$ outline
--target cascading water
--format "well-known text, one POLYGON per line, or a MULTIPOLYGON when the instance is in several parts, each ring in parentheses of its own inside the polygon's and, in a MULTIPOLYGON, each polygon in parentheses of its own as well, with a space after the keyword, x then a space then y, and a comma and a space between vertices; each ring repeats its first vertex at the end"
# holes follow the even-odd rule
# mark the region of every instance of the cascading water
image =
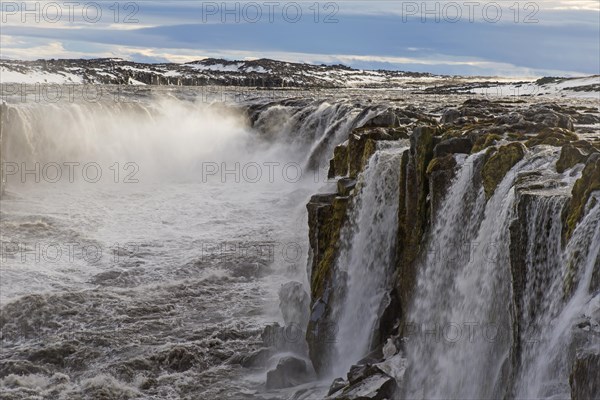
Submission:
POLYGON ((281 103, 270 103, 261 107, 259 115, 254 117, 253 127, 269 138, 280 137, 283 142, 292 146, 301 146, 311 148, 308 152, 304 153, 304 158, 301 162, 302 167, 314 170, 328 168, 328 159, 331 155, 335 146, 346 139, 351 129, 362 125, 371 118, 383 111, 385 107, 366 107, 359 102, 343 99, 336 99, 336 101, 310 100, 292 100, 281 103))
POLYGON ((351 365, 365 356, 369 349, 375 325, 382 312, 381 308, 383 299, 387 292, 393 263, 397 226, 400 164, 402 153, 408 148, 396 143, 392 145, 384 143, 370 159, 367 166, 358 179, 357 193, 351 202, 347 225, 341 232, 341 251, 336 266, 348 280, 339 284, 346 285, 343 298, 333 308, 338 316, 337 324, 335 372, 341 375, 351 365))
POLYGON ((510 313, 509 225, 514 216, 515 196, 514 182, 518 173, 545 168, 557 160, 554 155, 543 152, 528 155, 510 170, 486 204, 482 187, 473 185, 473 174, 479 155, 470 156, 463 164, 447 195, 447 199, 439 213, 429 241, 430 250, 423 265, 410 318, 412 329, 407 347, 410 369, 407 393, 410 398, 442 399, 447 398, 476 399, 490 399, 501 398, 508 394, 512 327, 510 313))
POLYGON ((518 375, 516 398, 570 398, 569 375, 574 356, 573 349, 576 341, 579 348, 589 347, 589 350, 597 350, 599 344, 597 338, 590 340, 576 336, 576 322, 590 318, 599 319, 589 314, 588 309, 598 308, 600 301, 600 293, 589 292, 594 269, 598 270, 600 263, 600 202, 592 197, 590 209, 577 227, 564 250, 561 249, 561 220, 560 215, 566 199, 559 197, 542 197, 530 205, 531 219, 531 226, 527 256, 528 285, 524 293, 524 317, 529 317, 532 321, 523 332, 521 339, 524 343, 521 360, 521 370, 518 375))

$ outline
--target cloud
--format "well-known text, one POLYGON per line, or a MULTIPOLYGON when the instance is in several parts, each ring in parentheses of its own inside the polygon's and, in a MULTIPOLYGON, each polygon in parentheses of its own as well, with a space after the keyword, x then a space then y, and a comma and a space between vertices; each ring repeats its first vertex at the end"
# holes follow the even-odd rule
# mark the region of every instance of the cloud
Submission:
MULTIPOLYGON (((97 24, 89 24, 83 30, 81 18, 70 27, 63 24, 10 24, 3 26, 2 57, 25 58, 119 57, 146 62, 185 62, 207 57, 242 58, 278 58, 293 61, 307 61, 330 60, 356 66, 387 68, 443 73, 478 74, 540 75, 549 72, 568 75, 600 73, 599 12, 590 10, 593 1, 568 1, 541 2, 538 24, 514 23, 512 14, 504 15, 507 20, 497 23, 461 21, 457 23, 433 22, 422 23, 418 15, 405 20, 397 12, 399 2, 380 1, 366 2, 340 2, 335 17, 338 23, 326 24, 324 10, 318 15, 318 24, 308 8, 299 23, 288 23, 280 17, 271 22, 255 23, 232 23, 232 17, 223 24, 218 14, 207 20, 203 16, 201 3, 176 1, 167 4, 154 1, 143 2, 135 16, 139 22, 135 24, 114 23, 110 14, 97 24)), ((508 10, 508 3, 500 3, 508 10)))

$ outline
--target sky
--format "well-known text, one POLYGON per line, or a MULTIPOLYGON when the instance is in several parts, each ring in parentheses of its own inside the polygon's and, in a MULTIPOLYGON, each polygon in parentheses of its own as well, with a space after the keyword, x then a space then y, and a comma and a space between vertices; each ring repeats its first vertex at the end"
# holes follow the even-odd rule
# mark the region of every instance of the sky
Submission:
POLYGON ((153 0, 131 1, 7 1, 1 0, 0 57, 14 59, 116 57, 139 62, 188 62, 209 57, 236 60, 266 58, 297 62, 340 64, 363 69, 384 69, 467 75, 530 76, 570 76, 600 74, 600 0, 480 1, 370 1, 269 1, 199 1, 193 0, 157 1, 153 0))

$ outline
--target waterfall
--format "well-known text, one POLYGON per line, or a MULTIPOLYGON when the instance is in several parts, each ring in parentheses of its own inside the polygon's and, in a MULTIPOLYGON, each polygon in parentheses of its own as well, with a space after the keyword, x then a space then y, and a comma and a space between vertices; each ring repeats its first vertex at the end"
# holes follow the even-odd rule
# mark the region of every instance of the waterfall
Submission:
POLYGON ((547 167, 556 159, 545 152, 528 155, 513 167, 498 186, 486 204, 480 183, 474 180, 479 154, 469 156, 463 163, 448 192, 446 200, 438 215, 429 240, 429 250, 420 271, 416 296, 410 317, 408 353, 410 368, 407 392, 410 398, 441 399, 445 398, 482 399, 502 398, 508 391, 508 372, 512 342, 512 328, 510 309, 511 285, 509 250, 509 227, 515 213, 515 190, 513 186, 518 173, 547 167))
POLYGON ((597 351, 598 339, 587 344, 585 338, 577 338, 575 326, 579 320, 588 316, 588 306, 600 302, 600 293, 590 293, 590 286, 594 269, 598 269, 600 261, 600 203, 595 199, 596 204, 592 207, 577 227, 563 251, 560 246, 560 213, 564 199, 551 198, 541 200, 531 206, 532 216, 530 243, 527 255, 528 286, 524 293, 524 304, 529 307, 525 310, 524 317, 533 317, 533 321, 523 333, 522 341, 526 342, 521 359, 522 370, 517 381, 517 398, 570 398, 569 374, 574 355, 572 350, 575 344, 579 347, 594 346, 597 351), (565 284, 571 273, 576 285, 571 296, 565 295, 565 284), (548 220, 551 228, 546 232, 541 231, 548 220))
POLYGON ((293 147, 303 147, 308 149, 300 162, 303 168, 314 170, 319 169, 326 169, 330 166, 328 162, 335 146, 347 139, 350 131, 354 128, 360 127, 369 120, 387 108, 382 106, 377 107, 367 106, 359 101, 352 101, 352 99, 336 99, 332 101, 316 99, 293 99, 285 101, 279 101, 263 105, 257 110, 251 109, 256 113, 251 115, 252 127, 268 138, 274 138, 293 147))
MULTIPOLYGON (((199 162, 220 160, 226 156, 232 160, 246 153, 242 149, 249 144, 250 133, 242 115, 234 109, 223 107, 210 107, 206 104, 163 96, 144 100, 127 102, 100 101, 96 102, 36 103, 7 105, 3 107, 2 162, 25 163, 28 169, 32 169, 35 163, 40 163, 42 171, 45 164, 56 163, 63 167, 62 176, 66 178, 68 171, 64 163, 78 162, 82 164, 93 162, 99 164, 106 177, 113 172, 109 169, 116 161, 122 165, 128 162, 135 162, 139 171, 137 178, 143 177, 146 181, 161 176, 178 177, 198 175, 199 162)), ((9 177, 15 185, 19 183, 18 174, 9 177)))
MULTIPOLYGON (((334 147, 346 139, 351 129, 361 125, 387 108, 371 106, 349 99, 330 101, 319 99, 286 99, 265 103, 260 98, 237 104, 208 103, 201 97, 178 98, 165 93, 151 93, 149 97, 114 101, 106 98, 93 102, 81 100, 58 103, 45 103, 3 104, 1 113, 2 135, 2 162, 17 163, 31 169, 38 162, 42 171, 47 164, 58 163, 65 178, 69 171, 64 162, 99 163, 106 177, 114 172, 108 169, 118 162, 121 168, 127 162, 135 162, 139 173, 136 178, 142 177, 147 181, 159 177, 188 181, 201 176, 202 162, 225 163, 230 170, 237 163, 279 163, 279 168, 290 163, 306 177, 322 182, 326 180, 329 159, 334 147)), ((15 185, 19 183, 19 173, 8 177, 15 185)), ((263 172, 267 175, 267 166, 263 172)))
POLYGON ((350 205, 347 225, 342 229, 340 254, 337 263, 337 268, 346 279, 343 299, 333 306, 338 316, 334 367, 336 373, 341 374, 351 365, 364 357, 369 350, 374 328, 381 313, 381 305, 388 288, 393 262, 397 227, 400 163, 402 154, 408 147, 396 147, 380 143, 379 148, 370 159, 365 169, 358 178, 357 192, 350 205))

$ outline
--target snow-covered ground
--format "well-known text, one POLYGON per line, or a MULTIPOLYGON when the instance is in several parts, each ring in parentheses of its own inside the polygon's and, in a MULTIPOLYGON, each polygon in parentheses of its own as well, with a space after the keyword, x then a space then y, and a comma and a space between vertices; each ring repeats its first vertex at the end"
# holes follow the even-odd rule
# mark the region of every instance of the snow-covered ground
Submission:
POLYGON ((206 59, 185 64, 145 64, 116 59, 96 59, 92 60, 74 60, 0 61, 0 83, 47 84, 92 84, 211 85, 261 87, 340 88, 390 88, 433 93, 444 93, 479 94, 492 97, 519 96, 550 96, 600 99, 600 75, 577 78, 520 78, 440 76, 430 74, 380 70, 375 71, 354 69, 339 65, 319 65, 292 63, 266 59, 246 61, 231 61, 219 59, 206 59))

